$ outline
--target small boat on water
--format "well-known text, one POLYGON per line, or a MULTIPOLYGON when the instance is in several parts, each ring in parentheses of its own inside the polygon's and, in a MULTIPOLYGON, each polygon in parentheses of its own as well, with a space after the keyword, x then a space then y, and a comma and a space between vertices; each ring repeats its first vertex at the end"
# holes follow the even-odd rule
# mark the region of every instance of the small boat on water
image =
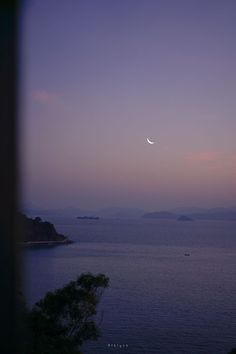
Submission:
POLYGON ((184 256, 190 256, 190 253, 185 253, 184 256))

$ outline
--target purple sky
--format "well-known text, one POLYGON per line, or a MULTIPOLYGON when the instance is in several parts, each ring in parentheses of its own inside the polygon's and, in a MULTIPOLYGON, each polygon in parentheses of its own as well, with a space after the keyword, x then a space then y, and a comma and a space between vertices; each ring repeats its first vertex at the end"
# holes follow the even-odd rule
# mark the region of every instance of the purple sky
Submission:
POLYGON ((236 204, 236 95, 236 2, 232 0, 32 0, 25 6, 22 18, 21 51, 21 114, 22 118, 21 151, 22 201, 44 207, 62 207, 70 205, 86 208, 97 208, 111 206, 133 206, 154 210, 183 206, 228 206, 236 204), (157 142, 151 146, 146 141, 147 137, 157 142))

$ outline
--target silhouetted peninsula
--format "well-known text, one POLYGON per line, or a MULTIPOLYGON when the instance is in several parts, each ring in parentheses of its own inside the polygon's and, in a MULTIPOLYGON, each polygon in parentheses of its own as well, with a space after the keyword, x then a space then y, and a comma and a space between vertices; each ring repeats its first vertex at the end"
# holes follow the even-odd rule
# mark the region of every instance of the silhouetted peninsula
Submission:
POLYGON ((19 213, 19 224, 21 237, 20 238, 21 242, 26 245, 47 245, 62 244, 66 244, 71 242, 67 237, 61 234, 57 233, 56 229, 52 223, 46 221, 42 221, 40 217, 37 217, 33 219, 28 217, 23 214, 19 213))

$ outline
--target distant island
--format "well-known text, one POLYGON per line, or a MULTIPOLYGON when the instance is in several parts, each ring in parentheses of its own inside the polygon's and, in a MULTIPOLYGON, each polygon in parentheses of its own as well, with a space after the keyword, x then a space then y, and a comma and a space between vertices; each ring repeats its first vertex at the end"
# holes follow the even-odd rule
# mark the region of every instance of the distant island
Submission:
POLYGON ((23 214, 19 213, 18 216, 18 222, 20 230, 20 238, 21 244, 26 245, 50 245, 65 244, 73 242, 65 236, 61 234, 57 233, 56 229, 52 223, 46 221, 42 221, 41 217, 35 217, 34 219, 30 218, 23 214))
POLYGON ((183 215, 182 215, 176 220, 179 221, 193 221, 193 219, 191 217, 183 215))
POLYGON ((77 219, 86 220, 98 220, 101 219, 97 216, 78 216, 77 219))

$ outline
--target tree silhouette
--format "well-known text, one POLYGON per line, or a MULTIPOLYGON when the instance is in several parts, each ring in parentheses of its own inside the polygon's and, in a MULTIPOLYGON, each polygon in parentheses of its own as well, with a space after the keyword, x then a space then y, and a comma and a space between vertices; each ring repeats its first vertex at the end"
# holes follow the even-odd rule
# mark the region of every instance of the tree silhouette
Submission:
POLYGON ((80 348, 84 341, 91 340, 95 340, 99 337, 100 333, 94 318, 97 312, 97 306, 104 290, 109 284, 109 279, 103 274, 94 275, 90 273, 84 273, 76 281, 72 281, 65 286, 53 292, 48 292, 44 298, 35 304, 34 308, 29 313, 29 324, 32 340, 30 351, 33 354, 59 354, 63 353, 67 354, 77 354, 81 353, 80 348))

